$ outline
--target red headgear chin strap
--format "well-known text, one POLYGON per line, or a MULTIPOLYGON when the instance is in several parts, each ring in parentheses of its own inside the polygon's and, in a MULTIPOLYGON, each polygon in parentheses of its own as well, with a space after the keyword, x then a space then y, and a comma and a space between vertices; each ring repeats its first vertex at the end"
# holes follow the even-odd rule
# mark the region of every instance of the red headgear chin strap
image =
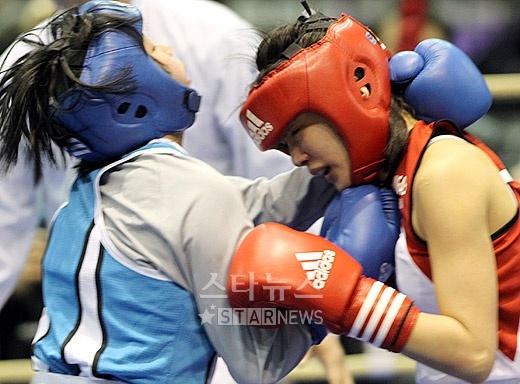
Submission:
POLYGON ((314 44, 298 52, 289 60, 271 72, 256 86, 252 89, 240 113, 241 122, 261 150, 276 148, 290 122, 301 113, 314 112, 328 119, 336 128, 344 139, 351 161, 353 185, 371 182, 381 167, 385 157, 384 153, 389 139, 389 115, 391 94, 388 61, 390 54, 386 48, 370 30, 349 15, 343 15, 340 19, 332 24, 323 38, 314 44), (362 95, 362 87, 367 87, 370 93, 368 97, 362 95))

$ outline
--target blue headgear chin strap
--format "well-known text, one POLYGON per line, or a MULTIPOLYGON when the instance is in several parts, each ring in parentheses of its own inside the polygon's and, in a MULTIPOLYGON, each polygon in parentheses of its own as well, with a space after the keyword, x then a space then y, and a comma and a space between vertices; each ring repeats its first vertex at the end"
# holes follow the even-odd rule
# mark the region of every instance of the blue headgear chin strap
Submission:
MULTIPOLYGON (((159 138, 170 133, 182 132, 193 124, 200 102, 200 96, 192 89, 176 81, 163 69, 126 33, 116 30, 111 30, 92 40, 86 54, 80 79, 84 83, 90 85, 100 85, 114 79, 121 71, 130 70, 130 76, 134 86, 131 91, 120 94, 113 94, 87 89, 78 85, 59 96, 57 102, 59 107, 54 107, 54 120, 71 132, 71 136, 64 138, 61 143, 69 153, 78 158, 91 162, 102 162, 119 157, 155 138, 159 138)), ((79 7, 79 14, 112 14, 140 18, 133 26, 142 34, 142 21, 140 12, 134 7, 117 2, 104 0, 92 0, 79 7)))

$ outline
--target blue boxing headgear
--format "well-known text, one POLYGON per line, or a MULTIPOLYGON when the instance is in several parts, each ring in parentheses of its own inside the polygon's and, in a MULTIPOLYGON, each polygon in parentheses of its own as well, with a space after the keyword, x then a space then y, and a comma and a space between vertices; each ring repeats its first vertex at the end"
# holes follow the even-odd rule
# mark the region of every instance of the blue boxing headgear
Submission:
MULTIPOLYGON (((175 80, 148 55, 132 36, 118 29, 111 29, 92 40, 86 53, 80 77, 81 83, 90 86, 104 85, 113 81, 123 73, 127 73, 132 85, 128 91, 121 93, 109 93, 78 85, 60 95, 52 107, 54 111, 53 119, 72 133, 58 142, 75 157, 91 162, 102 162, 119 157, 145 144, 152 139, 161 137, 167 134, 182 132, 193 124, 200 102, 200 96, 192 89, 175 80)), ((138 8, 117 2, 102 0, 92 0, 79 7, 79 15, 111 14, 137 20, 132 25, 142 34, 142 19, 138 8)))

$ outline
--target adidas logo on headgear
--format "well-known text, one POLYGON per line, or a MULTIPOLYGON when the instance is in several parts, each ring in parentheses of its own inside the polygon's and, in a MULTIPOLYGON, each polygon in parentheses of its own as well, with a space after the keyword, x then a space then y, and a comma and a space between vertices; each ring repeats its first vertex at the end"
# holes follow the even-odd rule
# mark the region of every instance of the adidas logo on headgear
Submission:
POLYGON ((273 127, 271 123, 263 121, 254 114, 248 108, 246 113, 248 132, 251 137, 256 144, 260 145, 273 129, 273 127))
POLYGON ((307 278, 315 289, 319 290, 325 287, 326 281, 333 266, 336 254, 333 250, 325 250, 322 252, 309 252, 295 253, 295 257, 300 263, 305 272, 306 270, 307 278))

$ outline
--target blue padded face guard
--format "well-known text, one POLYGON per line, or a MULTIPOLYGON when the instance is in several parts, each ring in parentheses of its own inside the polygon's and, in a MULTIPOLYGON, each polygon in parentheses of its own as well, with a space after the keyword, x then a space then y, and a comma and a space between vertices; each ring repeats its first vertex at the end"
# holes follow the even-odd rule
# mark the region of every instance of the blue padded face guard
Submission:
MULTIPOLYGON (((86 54, 80 78, 81 82, 88 85, 101 85, 117 79, 120 74, 128 72, 132 83, 131 90, 120 94, 101 92, 78 85, 59 96, 57 101, 58 107, 54 106, 54 120, 66 128, 72 134, 59 142, 69 153, 78 158, 91 162, 102 162, 119 157, 155 138, 159 138, 166 134, 181 132, 193 124, 200 102, 200 96, 192 89, 175 80, 151 58, 131 36, 115 28, 92 40, 86 54)), ((135 8, 121 3, 103 0, 94 0, 86 3, 78 9, 80 14, 90 13, 94 15, 100 13, 120 15, 132 18, 137 16, 139 21, 132 25, 142 33, 141 13, 135 8)))

